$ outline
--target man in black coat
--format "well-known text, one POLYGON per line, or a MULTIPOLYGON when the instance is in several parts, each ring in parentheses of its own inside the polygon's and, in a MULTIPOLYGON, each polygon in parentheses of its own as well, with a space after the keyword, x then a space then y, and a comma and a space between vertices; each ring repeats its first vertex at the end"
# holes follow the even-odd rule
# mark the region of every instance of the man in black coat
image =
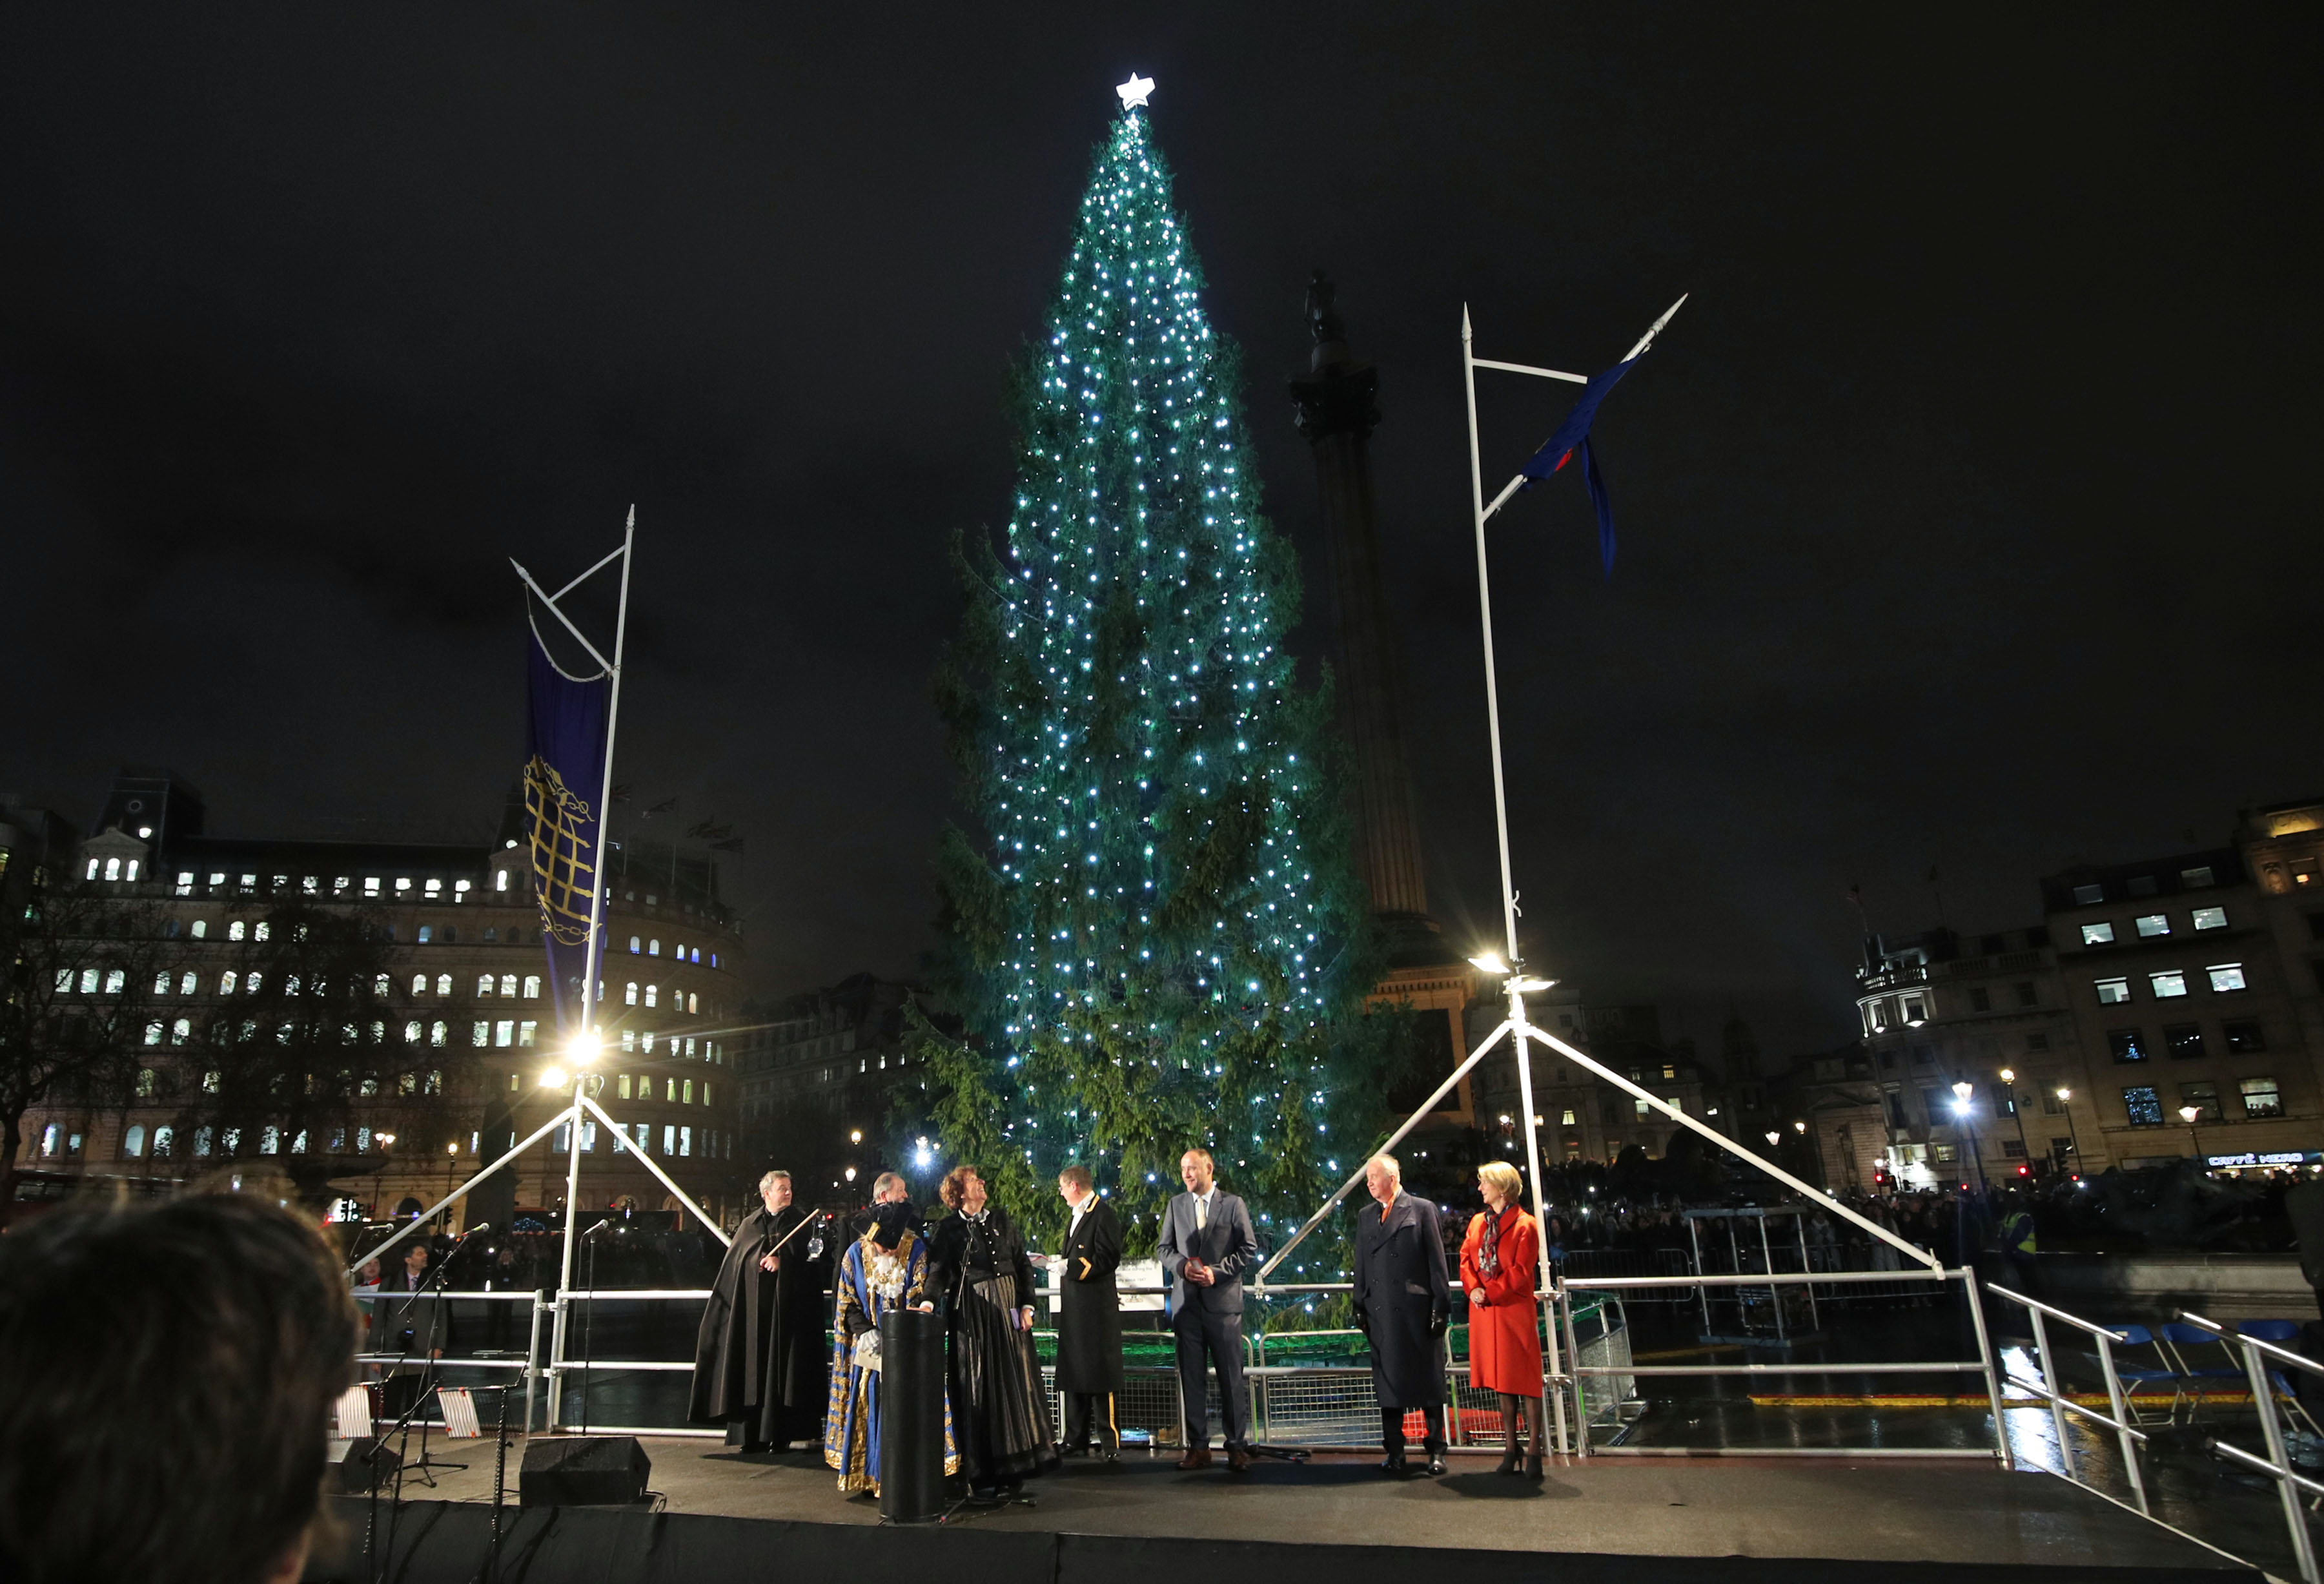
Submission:
POLYGON ((1370 1338, 1374 1385, 1382 1416, 1386 1472, 1401 1475, 1406 1471, 1404 1424, 1406 1409, 1422 1410, 1430 1474, 1444 1473, 1445 1335, 1450 1319, 1449 1275, 1438 1209, 1432 1201, 1401 1192, 1399 1163, 1384 1153, 1366 1163, 1366 1182, 1376 1206, 1359 1209, 1352 1286, 1357 1321, 1370 1338))
POLYGON ((830 1354, 825 1337, 825 1259, 820 1218, 792 1206, 789 1173, 770 1171, 759 1184, 764 1209, 752 1212, 737 1228, 708 1300, 699 1331, 689 1414, 694 1421, 727 1423, 730 1438, 748 1451, 779 1450, 796 1440, 818 1441, 828 1402, 830 1354))
POLYGON ((1056 1360, 1056 1385, 1065 1407, 1065 1452, 1080 1455, 1094 1448, 1107 1464, 1117 1463, 1120 1443, 1116 1402, 1124 1386, 1121 1327, 1116 1276, 1122 1252, 1121 1225, 1113 1209, 1095 1190, 1089 1169, 1074 1163, 1061 1172, 1057 1185, 1072 1213, 1058 1266, 1061 1308, 1056 1360))

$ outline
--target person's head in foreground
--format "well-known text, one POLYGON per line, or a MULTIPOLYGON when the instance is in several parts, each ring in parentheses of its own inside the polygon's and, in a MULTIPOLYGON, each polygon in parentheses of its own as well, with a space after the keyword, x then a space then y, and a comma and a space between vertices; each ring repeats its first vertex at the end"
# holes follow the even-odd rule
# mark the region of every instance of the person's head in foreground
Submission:
POLYGON ((300 1577, 320 1505, 329 1410, 354 1376, 355 1311, 336 1263, 318 1234, 268 1200, 244 1195, 197 1195, 161 1204, 60 1209, 0 1238, 0 1577, 19 1584, 117 1579, 151 1584, 284 1584, 300 1577))

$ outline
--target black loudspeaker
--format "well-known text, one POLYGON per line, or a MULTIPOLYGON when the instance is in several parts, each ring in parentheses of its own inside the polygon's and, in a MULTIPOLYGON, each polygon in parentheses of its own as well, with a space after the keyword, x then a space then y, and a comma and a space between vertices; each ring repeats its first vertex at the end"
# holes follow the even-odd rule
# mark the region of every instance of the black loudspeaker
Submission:
POLYGON ((344 1494, 361 1494, 370 1489, 375 1480, 383 1483, 392 1479, 400 1466, 401 1458, 396 1449, 374 1437, 330 1440, 329 1489, 344 1494))
POLYGON ((520 1480, 520 1504, 521 1507, 625 1505, 643 1498, 650 1471, 650 1459, 635 1436, 567 1436, 529 1442, 524 1452, 520 1480))

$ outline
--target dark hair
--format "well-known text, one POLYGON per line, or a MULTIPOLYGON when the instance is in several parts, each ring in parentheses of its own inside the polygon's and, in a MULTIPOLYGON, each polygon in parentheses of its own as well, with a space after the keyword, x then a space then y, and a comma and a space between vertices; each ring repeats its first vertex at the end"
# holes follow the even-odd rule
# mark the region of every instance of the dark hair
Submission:
POLYGON ((318 1232, 269 1201, 247 1196, 198 1196, 154 1206, 65 1208, 0 1239, 0 1576, 25 1584, 134 1578, 150 1584, 248 1584, 264 1578, 307 1539, 320 1505, 328 1412, 354 1375, 355 1311, 336 1263, 318 1232))
POLYGON ((1065 1166, 1059 1173, 1059 1181, 1070 1183, 1086 1193, 1093 1190, 1093 1176, 1085 1165, 1075 1163, 1065 1166))
POLYGON ((964 1199, 964 1181, 971 1175, 982 1176, 981 1169, 973 1163, 964 1163, 949 1171, 941 1181, 939 1193, 942 1202, 950 1209, 959 1209, 964 1199))

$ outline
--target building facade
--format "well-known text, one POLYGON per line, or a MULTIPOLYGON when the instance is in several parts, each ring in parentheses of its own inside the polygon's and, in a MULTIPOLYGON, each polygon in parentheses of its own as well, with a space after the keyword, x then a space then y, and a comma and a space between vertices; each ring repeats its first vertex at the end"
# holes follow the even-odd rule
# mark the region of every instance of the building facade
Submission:
POLYGON ((859 1203, 868 1200, 870 1184, 882 1170, 902 1170, 914 1180, 916 1198, 926 1198, 934 1181, 932 1172, 892 1156, 893 1121, 899 1114, 925 1112, 926 1071, 912 1062, 907 1044, 907 1008, 916 1006, 940 1026, 944 1022, 920 987, 861 972, 830 987, 793 996, 770 1006, 755 1006, 737 1046, 742 1135, 751 1160, 791 1172, 802 1202, 859 1203))
MULTIPOLYGON (((301 1181, 325 1181, 377 1215, 415 1200, 429 1205, 558 1112, 570 1088, 544 1080, 579 1068, 595 1098, 622 1125, 619 1140, 592 1124, 553 1130, 468 1201, 460 1221, 563 1209, 568 1150, 582 1152, 581 1204, 665 1208, 669 1197, 631 1146, 648 1149, 687 1193, 718 1214, 742 1205, 733 1031, 740 1009, 741 925, 717 899, 715 867, 611 844, 598 1052, 562 1033, 525 853, 512 825, 493 846, 246 838, 210 835, 201 794, 170 772, 124 772, 71 866, 71 879, 142 905, 158 925, 160 961, 149 983, 59 987, 66 996, 143 996, 146 1045, 133 1090, 29 1116, 22 1164, 161 1185, 241 1162, 281 1166, 301 1181), (350 1092, 347 1125, 325 1130, 269 1125, 182 1128, 181 1119, 218 1080, 204 1039, 238 1025, 244 1040, 275 1032, 256 1025, 327 987, 274 968, 264 984, 249 964, 278 919, 355 921, 372 947, 359 991, 335 1056, 350 1092)), ((565 1002, 577 1014, 577 984, 565 1002)))

